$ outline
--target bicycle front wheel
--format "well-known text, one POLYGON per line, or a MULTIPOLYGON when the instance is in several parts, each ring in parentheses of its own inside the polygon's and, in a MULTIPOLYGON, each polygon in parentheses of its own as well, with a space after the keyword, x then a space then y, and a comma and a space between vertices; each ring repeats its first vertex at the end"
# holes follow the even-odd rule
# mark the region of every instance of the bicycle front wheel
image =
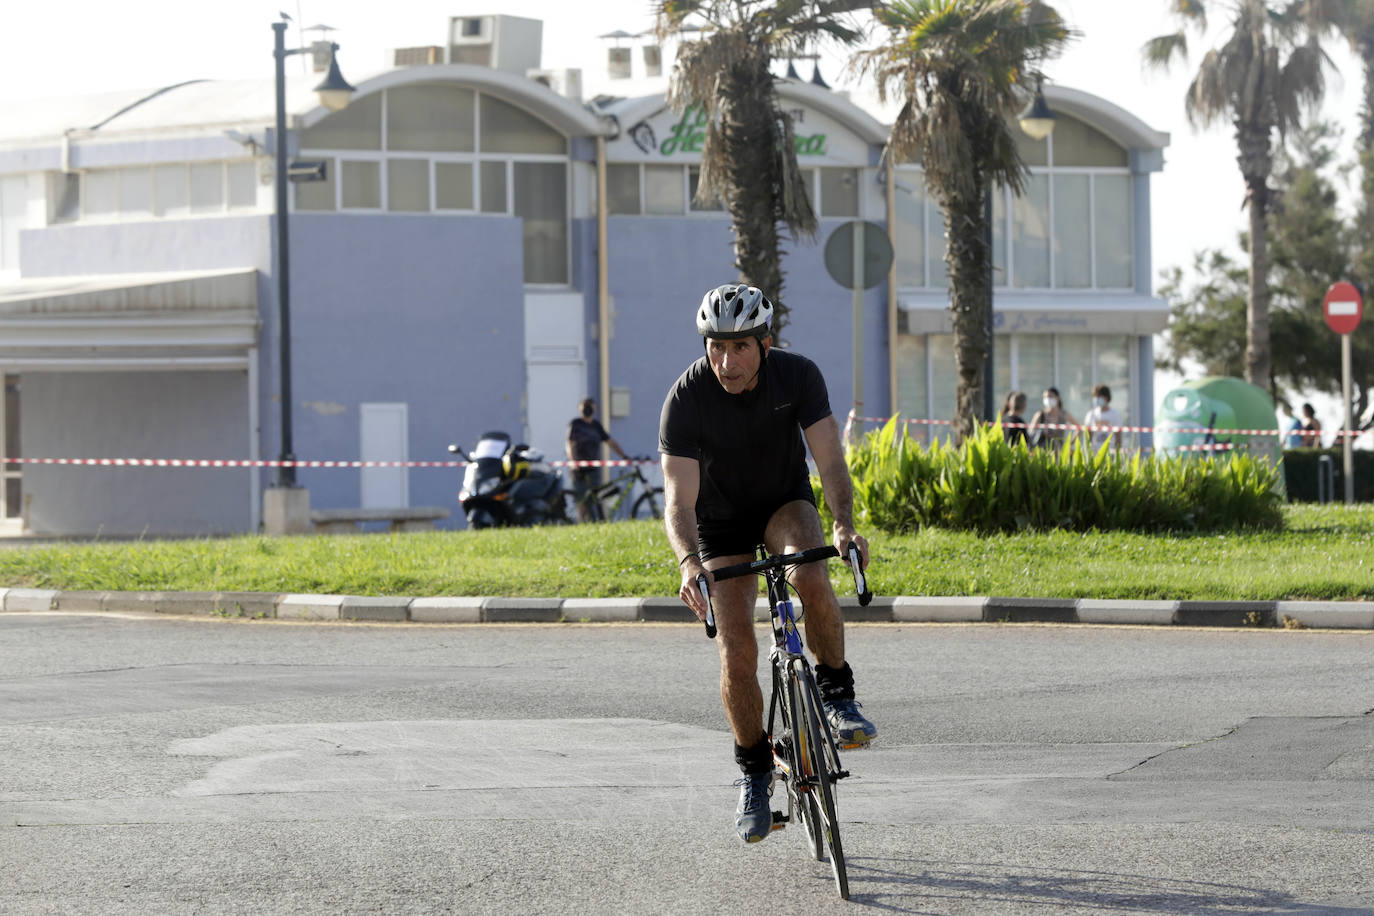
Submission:
POLYGON ((843 899, 849 899, 847 872, 842 846, 834 794, 834 785, 839 776, 838 753, 824 721, 819 695, 812 672, 798 663, 793 673, 800 733, 805 732, 805 740, 797 745, 804 755, 803 765, 813 783, 809 788, 814 802, 807 810, 807 824, 814 853, 820 860, 822 847, 828 849, 831 866, 839 896, 843 899))
POLYGON ((653 519, 658 520, 662 518, 662 507, 664 503, 664 488, 651 488, 644 493, 634 502, 632 517, 636 519, 653 519))

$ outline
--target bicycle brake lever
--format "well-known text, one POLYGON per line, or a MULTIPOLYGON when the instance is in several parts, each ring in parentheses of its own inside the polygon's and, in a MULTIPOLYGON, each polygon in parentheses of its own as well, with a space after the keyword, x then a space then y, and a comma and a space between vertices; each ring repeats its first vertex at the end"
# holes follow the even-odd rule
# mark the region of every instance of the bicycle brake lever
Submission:
POLYGON ((705 624, 707 638, 712 639, 716 638, 717 631, 706 573, 700 573, 696 578, 696 582, 702 596, 706 603, 708 609, 705 624))
POLYGON ((865 576, 862 567, 862 556, 856 544, 852 541, 847 545, 846 552, 850 567, 854 577, 855 587, 860 606, 867 606, 873 598, 873 593, 868 589, 865 576))

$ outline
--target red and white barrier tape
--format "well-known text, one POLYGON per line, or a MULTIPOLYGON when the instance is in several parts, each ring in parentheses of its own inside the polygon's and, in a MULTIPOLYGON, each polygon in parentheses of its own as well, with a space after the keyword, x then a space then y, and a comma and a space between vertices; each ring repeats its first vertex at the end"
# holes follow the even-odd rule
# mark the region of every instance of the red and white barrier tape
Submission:
MULTIPOLYGON (((4 463, 50 465, 121 467, 211 468, 274 468, 285 467, 308 468, 463 468, 470 462, 458 460, 436 461, 286 460, 276 459, 178 459, 156 458, 29 458, 17 457, 0 459, 4 463)), ((619 460, 557 461, 548 463, 555 467, 618 467, 657 463, 655 459, 641 459, 619 460)))

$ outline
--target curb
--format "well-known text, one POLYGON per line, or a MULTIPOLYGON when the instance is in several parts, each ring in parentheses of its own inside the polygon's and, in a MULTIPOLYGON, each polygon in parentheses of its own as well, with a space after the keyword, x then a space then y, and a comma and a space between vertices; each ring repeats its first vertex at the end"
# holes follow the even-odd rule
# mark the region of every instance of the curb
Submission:
MULTIPOLYGON (((675 597, 619 598, 389 597, 241 592, 117 592, 0 588, 0 613, 81 612, 170 614, 252 619, 442 623, 574 623, 642 622, 697 623, 693 614, 675 597)), ((939 597, 899 596, 877 598, 864 609, 851 597, 841 597, 840 604, 847 622, 946 623, 1061 623, 1258 628, 1326 628, 1374 630, 1374 601, 1201 601, 1119 600, 960 596, 939 597)), ((766 622, 769 616, 766 600, 759 598, 755 610, 755 621, 766 622)))

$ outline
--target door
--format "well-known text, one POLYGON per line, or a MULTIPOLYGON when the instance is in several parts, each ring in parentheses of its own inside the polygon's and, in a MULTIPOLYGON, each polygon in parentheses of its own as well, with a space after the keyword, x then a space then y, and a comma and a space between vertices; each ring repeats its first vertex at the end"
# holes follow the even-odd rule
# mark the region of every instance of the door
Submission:
MULTIPOLYGON (((360 407, 360 458, 364 461, 408 461, 408 419, 406 403, 362 403, 360 407)), ((362 508, 408 508, 408 467, 383 467, 379 468, 363 468, 360 475, 362 508)))

